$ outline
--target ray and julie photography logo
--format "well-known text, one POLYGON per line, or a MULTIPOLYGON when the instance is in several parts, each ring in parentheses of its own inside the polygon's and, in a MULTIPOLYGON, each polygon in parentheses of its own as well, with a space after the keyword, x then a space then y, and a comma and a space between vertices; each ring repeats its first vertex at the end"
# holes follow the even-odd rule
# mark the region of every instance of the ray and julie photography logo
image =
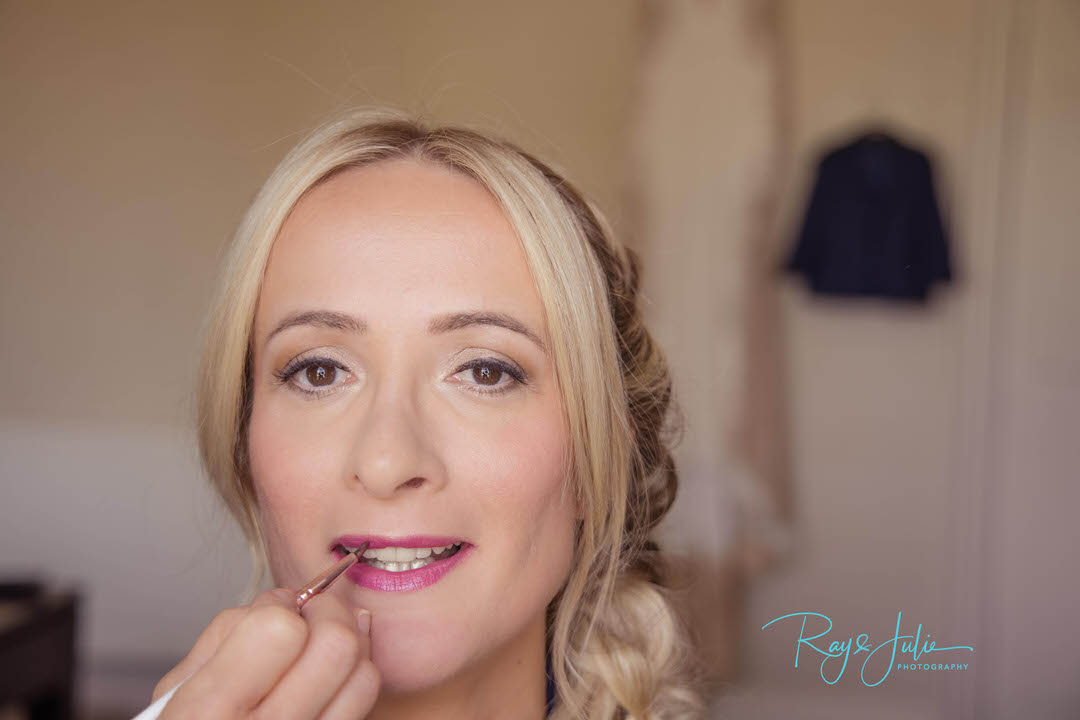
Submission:
POLYGON ((847 669, 850 661, 858 662, 858 655, 865 653, 859 673, 860 681, 870 688, 879 685, 893 673, 930 672, 954 672, 967 670, 974 650, 973 646, 963 645, 938 646, 938 642, 928 633, 924 634, 921 622, 913 635, 902 633, 902 611, 897 611, 894 631, 891 637, 875 645, 867 632, 838 639, 828 637, 834 627, 830 616, 815 612, 797 612, 780 616, 766 623, 761 629, 788 629, 794 638, 795 668, 799 668, 800 658, 809 654, 812 662, 820 658, 819 674, 824 682, 831 685, 837 683, 847 669))

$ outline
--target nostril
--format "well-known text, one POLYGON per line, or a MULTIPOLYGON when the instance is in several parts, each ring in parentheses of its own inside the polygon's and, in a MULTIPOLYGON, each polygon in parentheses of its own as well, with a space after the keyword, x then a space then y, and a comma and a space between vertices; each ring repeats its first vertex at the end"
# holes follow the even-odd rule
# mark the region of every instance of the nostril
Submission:
POLYGON ((423 483, 423 478, 418 477, 414 477, 406 483, 407 486, 412 487, 417 487, 423 483))

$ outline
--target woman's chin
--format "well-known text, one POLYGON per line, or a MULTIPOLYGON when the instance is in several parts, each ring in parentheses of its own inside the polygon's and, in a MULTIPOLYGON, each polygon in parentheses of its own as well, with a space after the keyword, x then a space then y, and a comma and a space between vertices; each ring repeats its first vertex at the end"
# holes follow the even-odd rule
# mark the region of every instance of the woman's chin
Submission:
POLYGON ((387 639, 383 643, 373 636, 372 643, 372 658, 380 674, 382 692, 399 693, 403 694, 420 692, 443 684, 455 674, 463 662, 460 656, 444 645, 428 642, 416 642, 423 639, 409 640, 387 639))

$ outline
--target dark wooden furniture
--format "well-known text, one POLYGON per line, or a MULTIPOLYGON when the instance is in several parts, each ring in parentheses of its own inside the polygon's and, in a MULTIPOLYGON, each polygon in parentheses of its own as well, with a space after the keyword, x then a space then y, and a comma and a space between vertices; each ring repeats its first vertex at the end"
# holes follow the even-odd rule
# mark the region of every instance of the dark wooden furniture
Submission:
POLYGON ((4 581, 0 578, 0 708, 11 704, 24 708, 32 720, 75 720, 75 684, 77 621, 80 602, 79 593, 70 591, 60 592, 50 591, 37 581, 4 581))

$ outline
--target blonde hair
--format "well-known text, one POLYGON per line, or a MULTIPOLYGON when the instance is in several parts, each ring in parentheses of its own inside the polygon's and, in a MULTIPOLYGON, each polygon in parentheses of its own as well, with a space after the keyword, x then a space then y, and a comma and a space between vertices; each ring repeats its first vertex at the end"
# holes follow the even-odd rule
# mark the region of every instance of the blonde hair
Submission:
POLYGON ((555 374, 563 402, 571 449, 563 492, 573 492, 584 519, 578 523, 572 573, 548 607, 546 641, 558 694, 552 718, 652 719, 701 717, 704 676, 685 626, 669 594, 665 564, 657 545, 647 537, 675 501, 677 478, 668 438, 672 384, 665 359, 642 322, 637 302, 638 266, 634 252, 616 243, 602 214, 558 173, 512 144, 460 127, 431 128, 407 114, 384 108, 359 108, 344 113, 315 130, 287 154, 254 199, 229 248, 207 324, 196 405, 200 454, 209 480, 249 540, 254 569, 247 602, 266 578, 266 553, 247 455, 246 438, 252 399, 251 346, 255 308, 270 249, 288 213, 305 193, 341 170, 393 158, 411 157, 452 167, 481 183, 498 201, 518 234, 545 310, 555 374))

